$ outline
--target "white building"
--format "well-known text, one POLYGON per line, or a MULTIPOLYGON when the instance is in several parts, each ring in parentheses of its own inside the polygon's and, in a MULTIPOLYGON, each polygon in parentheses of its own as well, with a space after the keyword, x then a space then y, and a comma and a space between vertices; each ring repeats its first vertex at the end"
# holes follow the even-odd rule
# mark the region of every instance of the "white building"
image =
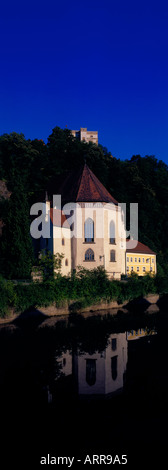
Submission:
POLYGON ((87 128, 80 128, 80 130, 71 130, 72 135, 78 139, 79 140, 85 142, 91 142, 97 145, 98 145, 98 131, 88 131, 87 128))
POLYGON ((60 188, 55 188, 55 194, 61 195, 61 209, 56 208, 50 208, 50 202, 47 203, 47 213, 50 214, 51 228, 51 237, 49 241, 46 241, 48 249, 54 254, 61 253, 64 255, 61 271, 63 275, 68 274, 71 270, 76 269, 80 266, 90 270, 100 266, 105 268, 110 278, 120 279, 122 274, 125 274, 125 257, 126 247, 124 246, 125 236, 125 229, 120 205, 106 189, 86 164, 77 170, 74 170, 70 175, 66 177, 60 188))

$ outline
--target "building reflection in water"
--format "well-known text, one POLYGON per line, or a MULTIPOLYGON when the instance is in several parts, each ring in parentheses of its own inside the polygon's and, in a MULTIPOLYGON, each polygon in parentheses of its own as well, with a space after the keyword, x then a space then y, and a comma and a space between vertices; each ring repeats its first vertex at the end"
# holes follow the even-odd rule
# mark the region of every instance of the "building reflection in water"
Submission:
POLYGON ((94 396, 103 396, 108 397, 115 393, 122 391, 124 385, 127 367, 128 355, 128 345, 131 340, 137 340, 146 336, 156 334, 155 330, 149 330, 146 328, 136 330, 132 330, 122 333, 109 335, 106 348, 100 352, 96 351, 90 355, 88 352, 81 352, 80 347, 73 354, 70 350, 64 351, 58 359, 57 357, 57 364, 59 372, 56 379, 56 383, 58 383, 61 377, 71 377, 76 390, 80 397, 94 396))
POLYGON ((87 352, 81 353, 80 348, 73 354, 68 350, 61 355, 61 357, 57 358, 57 363, 59 366, 59 373, 57 379, 63 376, 71 375, 79 396, 109 396, 114 393, 121 391, 123 387, 127 364, 128 351, 127 334, 126 332, 124 333, 116 334, 112 334, 109 336, 107 345, 104 351, 101 352, 95 351, 92 355, 87 352))
POLYGON ((118 334, 111 334, 108 339, 108 343, 106 349, 102 352, 96 352, 90 356, 88 353, 81 354, 75 354, 73 359, 74 363, 74 374, 78 389, 78 394, 83 396, 88 395, 111 395, 112 393, 120 391, 123 387, 127 363, 127 344, 126 333, 122 333, 118 334))

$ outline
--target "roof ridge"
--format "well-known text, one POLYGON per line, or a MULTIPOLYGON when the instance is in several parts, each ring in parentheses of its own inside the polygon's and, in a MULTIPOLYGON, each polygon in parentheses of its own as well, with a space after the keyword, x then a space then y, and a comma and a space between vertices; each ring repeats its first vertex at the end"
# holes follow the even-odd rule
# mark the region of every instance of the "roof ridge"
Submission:
POLYGON ((66 201, 87 202, 100 202, 98 201, 106 202, 110 202, 116 205, 118 204, 117 200, 113 197, 103 184, 89 167, 86 162, 85 164, 81 165, 79 169, 75 169, 69 174, 60 187, 60 193, 62 197, 62 203, 65 203, 66 201))
POLYGON ((145 253, 150 255, 151 254, 155 254, 156 256, 156 252, 153 250, 147 245, 146 245, 138 240, 133 240, 137 242, 137 244, 135 248, 126 248, 126 252, 130 252, 130 253, 132 252, 141 254, 145 253), (138 248, 141 250, 140 252, 138 249, 138 248))
MULTIPOLYGON (((104 189, 108 192, 107 190, 101 181, 100 182, 95 174, 94 176, 94 174, 90 168, 88 167, 89 172, 93 182, 96 186, 96 188, 101 195, 102 195, 102 187, 100 192, 100 186, 99 188, 98 181, 99 183, 99 184, 103 185, 104 189), (96 180, 94 179, 95 177, 96 179, 96 180)), ((112 197, 111 194, 110 196, 112 197)))
POLYGON ((80 180, 77 193, 76 198, 77 200, 79 192, 82 178, 83 174, 83 172, 86 165, 87 167, 86 163, 85 163, 82 170, 81 174, 79 178, 80 180))

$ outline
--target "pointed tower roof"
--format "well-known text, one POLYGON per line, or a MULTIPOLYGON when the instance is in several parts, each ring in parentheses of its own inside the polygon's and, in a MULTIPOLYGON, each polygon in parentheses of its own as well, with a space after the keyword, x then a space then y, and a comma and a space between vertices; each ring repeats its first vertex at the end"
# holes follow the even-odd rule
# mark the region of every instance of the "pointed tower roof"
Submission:
POLYGON ((67 176, 62 184, 59 189, 59 194, 61 194, 63 204, 70 202, 99 202, 112 203, 117 205, 118 203, 111 195, 87 165, 86 163, 80 169, 74 170, 71 174, 67 176))

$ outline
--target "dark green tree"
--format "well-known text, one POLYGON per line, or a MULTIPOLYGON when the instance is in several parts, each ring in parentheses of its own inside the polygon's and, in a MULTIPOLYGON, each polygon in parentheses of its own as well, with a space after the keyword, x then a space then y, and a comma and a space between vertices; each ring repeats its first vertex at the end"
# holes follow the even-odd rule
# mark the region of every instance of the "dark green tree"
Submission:
POLYGON ((33 259, 33 253, 32 242, 30 234, 29 207, 23 185, 19 179, 15 185, 15 189, 12 194, 8 203, 6 214, 3 219, 4 225, 2 232, 1 245, 1 258, 0 262, 1 272, 7 279, 19 279, 30 278, 32 269, 33 259))
POLYGON ((57 253, 54 256, 50 251, 42 250, 39 257, 39 261, 38 265, 37 270, 41 272, 43 279, 44 282, 51 280, 52 280, 60 273, 62 264, 62 260, 64 256, 63 254, 57 253))

